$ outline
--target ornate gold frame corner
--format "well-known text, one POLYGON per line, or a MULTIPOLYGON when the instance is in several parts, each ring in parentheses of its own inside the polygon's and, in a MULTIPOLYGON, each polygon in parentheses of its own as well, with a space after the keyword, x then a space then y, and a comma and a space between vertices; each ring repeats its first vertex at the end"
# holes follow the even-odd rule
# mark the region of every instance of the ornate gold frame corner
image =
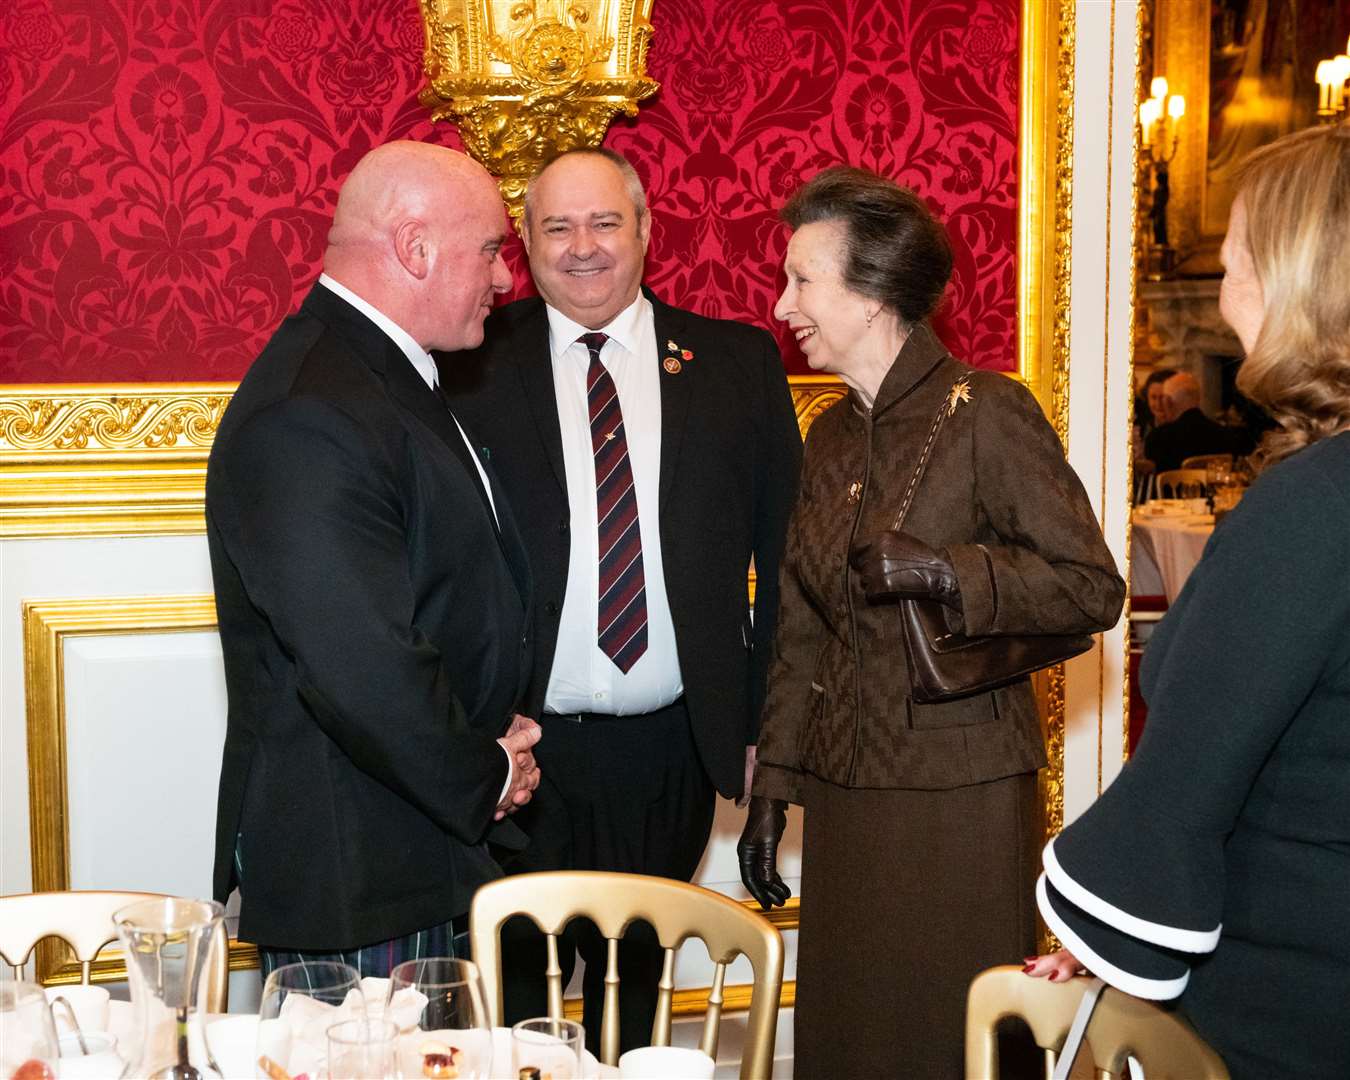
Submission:
MULTIPOLYGON (((72 637, 215 630, 216 622, 215 600, 209 593, 177 596, 124 596, 24 601, 22 608, 23 645, 30 818, 30 842, 33 892, 64 891, 71 887, 66 741, 65 644, 72 637)), ((64 943, 49 939, 37 945, 36 978, 49 985, 79 982, 82 969, 64 943)), ((121 953, 106 948, 90 969, 93 982, 120 981, 127 977, 121 953)), ((231 940, 229 965, 231 970, 258 966, 255 947, 231 940)))

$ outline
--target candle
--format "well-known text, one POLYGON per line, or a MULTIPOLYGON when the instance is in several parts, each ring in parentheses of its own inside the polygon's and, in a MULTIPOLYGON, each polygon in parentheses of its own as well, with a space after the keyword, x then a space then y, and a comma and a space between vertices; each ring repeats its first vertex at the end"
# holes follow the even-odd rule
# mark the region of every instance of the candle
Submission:
POLYGON ((1319 100, 1318 115, 1325 115, 1331 113, 1331 105, 1332 61, 1324 59, 1318 63, 1315 73, 1315 77, 1319 90, 1319 100))

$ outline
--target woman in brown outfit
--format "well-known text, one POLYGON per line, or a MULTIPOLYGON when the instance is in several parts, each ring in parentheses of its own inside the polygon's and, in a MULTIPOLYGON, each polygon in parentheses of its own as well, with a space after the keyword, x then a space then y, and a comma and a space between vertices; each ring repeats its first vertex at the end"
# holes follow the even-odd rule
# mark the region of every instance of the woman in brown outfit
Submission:
POLYGON ((800 497, 789 532, 775 658, 770 671, 751 805, 740 847, 744 883, 765 907, 788 896, 774 864, 788 801, 804 806, 805 825, 794 1047, 797 1077, 959 1077, 966 987, 980 969, 1034 952, 1035 772, 1046 762, 1035 701, 1027 679, 984 693, 931 705, 914 702, 895 602, 898 597, 933 598, 944 604, 949 624, 969 635, 1084 634, 1106 629, 1117 621, 1125 591, 1081 485, 1032 395, 1011 377, 970 369, 950 356, 927 323, 951 275, 951 252, 944 230, 914 193, 863 170, 835 167, 803 186, 782 212, 793 233, 786 256, 787 285, 774 313, 792 327, 812 368, 838 374, 851 393, 814 422, 807 437, 800 497), (889 532, 939 407, 950 407, 901 532, 889 532))

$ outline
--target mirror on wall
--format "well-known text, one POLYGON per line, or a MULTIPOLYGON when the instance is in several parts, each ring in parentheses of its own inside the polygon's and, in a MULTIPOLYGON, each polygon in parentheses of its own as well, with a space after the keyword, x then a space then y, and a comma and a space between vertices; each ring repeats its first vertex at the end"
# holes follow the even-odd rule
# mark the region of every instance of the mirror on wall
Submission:
POLYGON ((1139 113, 1137 268, 1134 373, 1134 482, 1131 538, 1130 749, 1147 721, 1137 682, 1138 667, 1152 629, 1185 583, 1219 517, 1240 498, 1251 473, 1247 459, 1271 421, 1235 388, 1243 348, 1219 314, 1220 246, 1226 231, 1240 163, 1254 149, 1301 128, 1346 117, 1350 94, 1331 85, 1335 77, 1350 78, 1350 6, 1343 0, 1149 0, 1143 6, 1142 92, 1139 113))

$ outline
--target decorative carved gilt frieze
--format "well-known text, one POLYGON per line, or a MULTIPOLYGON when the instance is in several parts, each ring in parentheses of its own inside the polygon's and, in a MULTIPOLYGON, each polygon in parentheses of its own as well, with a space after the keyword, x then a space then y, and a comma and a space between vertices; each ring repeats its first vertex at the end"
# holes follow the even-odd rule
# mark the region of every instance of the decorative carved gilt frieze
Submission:
POLYGON ((208 451, 234 385, 221 383, 217 392, 198 387, 140 388, 133 384, 123 387, 70 387, 26 388, 21 396, 7 395, 0 397, 0 447, 15 452, 136 450, 181 447, 208 451))

